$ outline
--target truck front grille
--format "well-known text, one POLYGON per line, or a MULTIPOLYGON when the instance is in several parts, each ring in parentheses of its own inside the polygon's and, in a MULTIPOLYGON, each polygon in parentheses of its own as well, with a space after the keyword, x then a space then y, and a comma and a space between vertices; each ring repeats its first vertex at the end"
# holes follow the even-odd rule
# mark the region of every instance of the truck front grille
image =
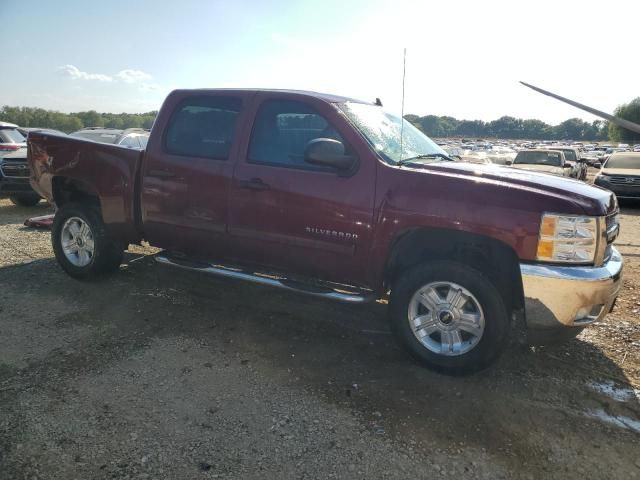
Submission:
POLYGON ((23 178, 30 176, 30 170, 27 164, 21 163, 3 162, 0 168, 2 175, 6 177, 23 178))
POLYGON ((611 184, 628 186, 631 187, 640 187, 640 177, 636 176, 612 176, 609 180, 611 184))

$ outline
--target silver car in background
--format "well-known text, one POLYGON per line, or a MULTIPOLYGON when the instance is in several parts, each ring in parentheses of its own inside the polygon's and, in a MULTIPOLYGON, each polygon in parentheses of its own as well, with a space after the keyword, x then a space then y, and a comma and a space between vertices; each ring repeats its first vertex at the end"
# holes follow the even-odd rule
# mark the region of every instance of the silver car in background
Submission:
POLYGON ((145 149, 147 144, 150 132, 147 130, 139 128, 132 128, 123 130, 110 128, 96 127, 87 127, 70 134, 73 137, 77 137, 97 142, 123 146, 124 147, 136 149, 145 149))

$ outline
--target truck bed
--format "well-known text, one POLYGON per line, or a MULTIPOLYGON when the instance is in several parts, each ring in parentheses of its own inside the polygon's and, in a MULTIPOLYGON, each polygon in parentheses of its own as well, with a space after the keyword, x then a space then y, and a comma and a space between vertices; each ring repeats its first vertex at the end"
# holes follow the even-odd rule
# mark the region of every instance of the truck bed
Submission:
POLYGON ((71 184, 75 190, 92 195, 99 201, 103 219, 107 228, 116 236, 135 243, 139 238, 139 213, 136 190, 138 173, 144 152, 115 145, 105 144, 77 138, 38 132, 32 132, 28 139, 28 161, 31 172, 31 184, 36 191, 54 205, 61 185, 71 184))

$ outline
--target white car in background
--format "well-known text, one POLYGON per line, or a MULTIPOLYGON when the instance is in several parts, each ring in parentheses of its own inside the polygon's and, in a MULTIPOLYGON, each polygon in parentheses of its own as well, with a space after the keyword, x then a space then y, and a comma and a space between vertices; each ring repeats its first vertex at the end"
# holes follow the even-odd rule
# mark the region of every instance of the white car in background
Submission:
POLYGON ((573 166, 567 163, 563 152, 551 149, 536 149, 532 150, 521 150, 513 161, 512 168, 538 172, 567 177, 575 177, 575 172, 573 166))
POLYGON ((502 146, 494 147, 486 152, 486 158, 490 160, 492 163, 500 165, 511 165, 517 154, 517 152, 511 148, 502 146))
POLYGON ((17 125, 5 122, 0 122, 0 158, 9 153, 15 152, 23 148, 26 148, 26 139, 19 131, 17 125))
POLYGON ((481 164, 492 164, 491 160, 488 158, 487 151, 483 150, 464 150, 461 156, 461 160, 460 161, 468 163, 481 164))

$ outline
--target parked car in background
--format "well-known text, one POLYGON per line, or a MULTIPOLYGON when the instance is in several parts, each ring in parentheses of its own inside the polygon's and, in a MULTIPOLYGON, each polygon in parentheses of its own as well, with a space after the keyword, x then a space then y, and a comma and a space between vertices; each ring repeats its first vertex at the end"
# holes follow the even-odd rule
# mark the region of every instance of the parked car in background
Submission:
POLYGON ((611 155, 595 178, 594 183, 615 193, 618 198, 625 199, 629 198, 640 199, 640 152, 618 152, 611 155))
POLYGON ((5 122, 0 122, 0 158, 9 153, 17 151, 23 148, 26 149, 26 139, 18 129, 17 125, 5 122))
POLYGON ((77 137, 101 143, 113 144, 136 149, 145 149, 149 136, 149 131, 144 129, 134 128, 123 130, 119 129, 96 127, 87 127, 70 134, 70 136, 77 137))
POLYGON ((488 165, 492 163, 489 159, 486 151, 482 150, 466 150, 462 153, 460 161, 468 163, 479 164, 484 165, 488 165))
POLYGON ((22 148, 18 150, 7 154, 0 158, 0 198, 9 198, 15 205, 28 206, 34 206, 41 200, 41 196, 35 192, 30 184, 30 170, 27 163, 27 148, 22 148))
POLYGON ((600 152, 593 150, 582 153, 582 158, 588 165, 593 167, 600 168, 602 164, 601 159, 602 156, 600 152))
POLYGON ((552 145, 550 148, 554 150, 560 151, 564 153, 566 165, 567 164, 571 165, 574 170, 574 172, 571 176, 581 180, 586 180, 587 176, 587 172, 588 168, 586 162, 583 162, 580 151, 576 148, 559 145, 552 145))
POLYGON ((516 156, 511 167, 519 169, 547 173, 560 176, 571 177, 576 174, 572 165, 567 164, 563 152, 556 150, 532 149, 534 150, 521 150, 516 156))
MULTIPOLYGON (((166 251, 156 257, 161 264, 263 284, 357 304, 390 295, 390 320, 397 337, 414 356, 431 367, 451 373, 476 370, 491 363, 506 346, 513 318, 552 337, 576 334, 588 324, 601 320, 611 309, 621 285, 622 259, 612 244, 618 234, 618 205, 611 191, 552 175, 456 162, 421 131, 376 104, 320 93, 282 90, 201 90, 174 90, 162 105, 145 153, 70 137, 61 138, 33 132, 28 138, 33 187, 57 206, 51 239, 57 261, 70 276, 87 279, 119 269, 126 245, 144 240, 166 251)), ((563 152, 548 151, 541 166, 563 169, 563 152)))
POLYGON ((493 164, 504 165, 511 165, 517 154, 517 152, 511 148, 507 147, 499 146, 495 146, 486 152, 487 159, 489 159, 493 164))

